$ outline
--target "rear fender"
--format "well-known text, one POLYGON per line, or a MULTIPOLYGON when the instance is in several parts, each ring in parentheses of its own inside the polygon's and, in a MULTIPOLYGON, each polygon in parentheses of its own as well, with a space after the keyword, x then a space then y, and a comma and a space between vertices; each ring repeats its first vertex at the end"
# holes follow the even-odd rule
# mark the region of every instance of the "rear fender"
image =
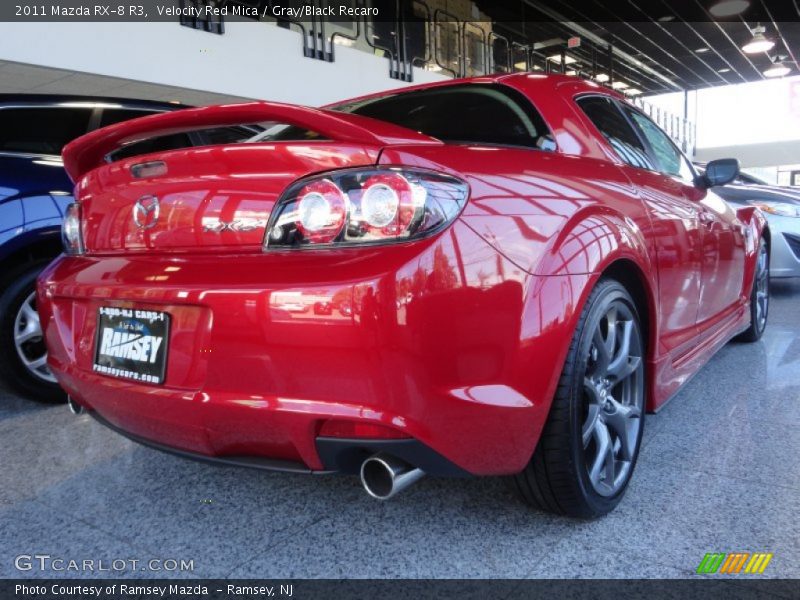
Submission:
MULTIPOLYGON (((653 369, 658 357, 658 323, 656 303, 657 278, 645 232, 631 219, 600 207, 593 207, 575 214, 567 226, 555 237, 549 250, 539 263, 538 278, 545 281, 556 280, 567 286, 560 299, 563 322, 562 336, 565 342, 559 346, 559 365, 563 365, 571 341, 589 296, 600 279, 606 275, 616 278, 627 288, 639 308, 645 331, 648 369, 653 369)), ((648 390, 647 408, 652 411, 656 397, 655 387, 648 390)))
MULTIPOLYGON (((519 381, 532 381, 539 403, 538 409, 542 415, 548 415, 559 379, 551 374, 561 372, 582 312, 593 289, 604 275, 611 274, 627 287, 640 309, 646 336, 648 370, 654 370, 658 322, 654 292, 657 288, 642 232, 622 217, 601 211, 589 211, 571 220, 571 226, 556 237, 551 248, 539 264, 539 272, 529 278, 523 302, 519 357, 517 362, 519 381), (563 260, 579 253, 573 260, 563 260)), ((656 397, 655 378, 651 378, 651 384, 647 391, 647 410, 654 410, 656 397)), ((537 429, 531 439, 538 440, 545 418, 534 422, 537 429)))
POLYGON ((623 259, 628 260, 638 265, 643 272, 654 272, 648 250, 648 245, 642 225, 649 226, 649 220, 643 220, 638 223, 631 218, 599 205, 592 205, 574 213, 554 238, 539 262, 535 274, 544 276, 586 273, 600 273, 613 262, 623 259))
POLYGON ((760 209, 754 206, 738 206, 732 205, 736 210, 737 217, 744 226, 745 238, 745 266, 741 294, 743 298, 749 298, 754 280, 761 238, 765 236, 769 247, 769 233, 766 219, 760 209))
MULTIPOLYGON (((577 322, 590 292, 605 270, 614 265, 630 266, 650 296, 648 317, 654 313, 651 290, 657 289, 654 269, 649 258, 655 253, 650 217, 635 188, 620 169, 606 161, 572 157, 540 151, 507 148, 449 145, 442 149, 415 146, 387 148, 381 153, 380 164, 402 164, 443 171, 464 178, 470 186, 470 199, 459 220, 518 268, 525 280, 518 350, 512 379, 516 389, 540 403, 537 407, 546 416, 559 378, 550 376, 561 371, 577 322)), ((536 440, 540 430, 531 430, 531 439, 536 440)))

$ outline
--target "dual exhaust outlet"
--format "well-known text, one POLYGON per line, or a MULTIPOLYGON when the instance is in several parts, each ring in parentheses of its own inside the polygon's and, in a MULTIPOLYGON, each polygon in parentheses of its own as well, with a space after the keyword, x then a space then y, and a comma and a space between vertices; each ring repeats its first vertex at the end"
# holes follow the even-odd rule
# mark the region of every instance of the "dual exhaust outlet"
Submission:
POLYGON ((423 477, 424 473, 421 469, 413 467, 401 459, 385 453, 378 453, 366 459, 361 465, 360 474, 361 483, 367 493, 378 500, 387 500, 410 486, 423 477))
MULTIPOLYGON (((386 453, 378 453, 366 459, 362 464, 360 470, 360 479, 363 487, 370 496, 379 500, 387 500, 412 485, 424 476, 423 471, 410 465, 403 460, 386 453)), ((80 415, 85 411, 72 397, 68 397, 67 402, 70 412, 75 415, 80 415)))
POLYGON ((69 395, 67 398, 67 404, 70 411, 73 415, 80 415, 84 412, 84 408, 79 404, 69 395))

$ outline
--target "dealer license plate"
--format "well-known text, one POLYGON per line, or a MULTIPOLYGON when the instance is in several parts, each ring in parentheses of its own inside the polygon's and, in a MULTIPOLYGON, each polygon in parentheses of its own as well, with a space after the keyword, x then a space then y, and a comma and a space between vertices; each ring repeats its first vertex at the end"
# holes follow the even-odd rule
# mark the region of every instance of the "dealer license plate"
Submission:
POLYGON ((131 308, 101 307, 98 312, 96 344, 93 370, 100 374, 152 384, 163 384, 165 377, 166 361, 170 322, 170 315, 165 312, 131 308))

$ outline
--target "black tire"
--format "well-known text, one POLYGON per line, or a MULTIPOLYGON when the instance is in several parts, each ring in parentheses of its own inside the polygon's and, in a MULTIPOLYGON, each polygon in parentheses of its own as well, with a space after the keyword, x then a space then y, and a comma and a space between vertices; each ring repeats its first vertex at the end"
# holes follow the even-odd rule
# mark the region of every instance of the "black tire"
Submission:
MULTIPOLYGON (((36 277, 48 263, 40 261, 26 265, 18 270, 5 281, 4 288, 0 294, 0 377, 8 387, 31 400, 50 403, 57 403, 66 401, 66 395, 56 382, 44 379, 42 375, 38 375, 23 362, 15 341, 15 331, 18 324, 17 319, 24 305, 35 291, 36 277)), ((34 352, 38 352, 44 347, 41 338, 34 338, 24 346, 34 352)))
POLYGON ((569 349, 548 418, 531 461, 522 472, 512 478, 513 485, 524 501, 537 508, 558 514, 581 518, 594 518, 607 514, 621 501, 634 469, 643 434, 645 402, 645 349, 639 316, 631 296, 618 281, 603 278, 591 293, 583 310, 569 349), (619 450, 613 437, 620 427, 624 430, 634 426, 637 432, 620 434, 619 450), (622 357, 626 339, 629 357, 622 357), (598 352, 598 340, 606 350, 598 352), (589 457, 594 443, 596 456, 589 457), (616 467, 619 461, 620 472, 617 477, 616 467), (619 375, 611 375, 612 366, 619 375), (623 374, 630 368, 634 369, 629 375, 623 374), (604 482, 610 471, 610 482, 604 482), (590 462, 594 468, 590 476, 590 462), (614 397, 624 398, 621 403, 614 397))
POLYGON ((748 343, 752 343, 761 339, 766 328, 769 310, 770 296, 769 253, 766 241, 762 238, 760 242, 759 251, 750 298, 750 327, 737 337, 737 341, 748 343))

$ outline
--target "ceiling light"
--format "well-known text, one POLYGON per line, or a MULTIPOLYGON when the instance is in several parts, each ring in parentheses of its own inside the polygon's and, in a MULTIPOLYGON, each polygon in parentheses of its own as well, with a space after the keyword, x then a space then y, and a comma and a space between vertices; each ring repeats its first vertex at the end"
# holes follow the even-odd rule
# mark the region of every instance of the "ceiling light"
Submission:
MULTIPOLYGON (((553 54, 555 55, 547 56, 548 60, 559 63, 561 62, 562 54, 553 54)), ((568 55, 564 55, 564 64, 571 64, 576 62, 576 59, 568 55)))
POLYGON ((597 81, 602 83, 605 82, 609 81, 609 77, 607 74, 603 73, 599 73, 593 78, 597 81))
POLYGON ((784 62, 779 61, 774 63, 771 67, 764 71, 763 70, 763 75, 769 78, 773 78, 785 76, 791 72, 791 68, 788 64, 784 62))
POLYGON ((624 89, 624 93, 631 96, 638 95, 642 93, 642 91, 636 88, 629 88, 625 90, 624 89))
POLYGON ((704 53, 709 51, 709 48, 707 47, 700 47, 702 48, 698 48, 694 51, 697 53, 704 53))
POLYGON ((663 22, 667 22, 672 21, 675 19, 674 15, 664 15, 666 16, 659 17, 656 21, 663 22))
POLYGON ((717 71, 719 73, 725 73, 730 72, 730 68, 722 68, 717 71))
POLYGON ((614 89, 624 89, 629 87, 628 84, 622 81, 614 81, 611 86, 614 89))
POLYGON ((716 17, 728 17, 740 14, 748 8, 750 4, 749 0, 722 0, 709 8, 709 12, 716 17))
POLYGON ((765 28, 758 26, 753 31, 754 34, 752 40, 742 46, 742 51, 748 54, 754 54, 768 51, 774 47, 775 43, 764 36, 765 28))

